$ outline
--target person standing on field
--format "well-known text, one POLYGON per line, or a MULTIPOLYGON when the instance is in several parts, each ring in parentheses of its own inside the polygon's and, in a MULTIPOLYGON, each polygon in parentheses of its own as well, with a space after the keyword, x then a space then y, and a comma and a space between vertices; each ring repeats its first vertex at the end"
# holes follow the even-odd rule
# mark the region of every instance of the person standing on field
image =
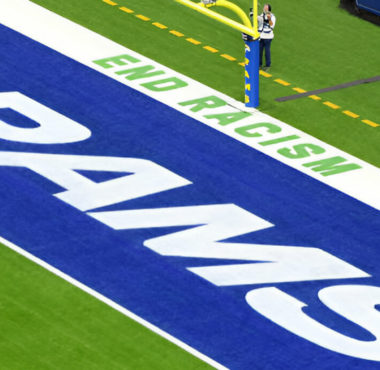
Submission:
POLYGON ((263 10, 262 14, 258 15, 258 31, 260 34, 260 68, 262 68, 263 62, 263 54, 265 49, 265 66, 262 70, 267 71, 271 68, 271 44, 274 37, 273 29, 274 29, 276 21, 276 17, 271 11, 271 4, 265 4, 263 10))

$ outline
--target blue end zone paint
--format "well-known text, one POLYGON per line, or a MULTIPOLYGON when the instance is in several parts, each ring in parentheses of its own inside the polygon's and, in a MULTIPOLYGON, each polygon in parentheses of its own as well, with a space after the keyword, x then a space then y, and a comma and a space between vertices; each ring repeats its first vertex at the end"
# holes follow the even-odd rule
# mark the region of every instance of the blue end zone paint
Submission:
MULTIPOLYGON (((85 142, 61 145, 37 145, 0 141, 0 150, 147 158, 192 181, 193 185, 127 202, 106 209, 130 209, 222 203, 233 203, 275 224, 274 228, 236 238, 236 241, 269 244, 308 245, 326 250, 372 275, 370 279, 282 284, 280 289, 309 304, 307 312, 323 323, 343 333, 364 340, 373 339, 367 332, 332 313, 320 304, 316 294, 321 287, 347 283, 380 285, 379 247, 380 231, 380 217, 378 212, 254 150, 155 101, 6 28, 0 27, 0 91, 19 91, 88 127, 94 135, 85 142)), ((174 230, 170 229, 115 231, 51 196, 62 189, 26 169, 0 167, 0 235, 132 311, 224 365, 236 369, 261 368, 276 369, 320 369, 373 368, 374 363, 344 356, 324 349, 297 337, 272 323, 253 311, 244 301, 245 293, 256 286, 218 288, 187 271, 184 267, 206 265, 211 261, 162 257, 142 246, 144 240, 174 230)))

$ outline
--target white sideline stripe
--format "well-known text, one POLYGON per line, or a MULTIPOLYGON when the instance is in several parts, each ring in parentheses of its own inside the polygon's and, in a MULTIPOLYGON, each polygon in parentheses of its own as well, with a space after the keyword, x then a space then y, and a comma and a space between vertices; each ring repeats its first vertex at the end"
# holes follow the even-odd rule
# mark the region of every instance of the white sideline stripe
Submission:
MULTIPOLYGON (((380 210, 380 169, 331 146, 289 125, 259 111, 253 110, 252 117, 239 121, 238 125, 260 122, 271 122, 283 128, 282 135, 299 135, 304 142, 311 143, 321 146, 327 150, 327 156, 320 156, 309 161, 322 159, 337 155, 343 156, 351 162, 361 165, 363 169, 325 178, 319 174, 302 167, 302 163, 284 158, 278 154, 276 144, 272 147, 263 147, 258 144, 235 133, 233 124, 226 127, 218 127, 213 123, 203 117, 203 112, 199 114, 190 112, 187 108, 179 106, 177 102, 213 95, 217 96, 231 104, 230 110, 225 107, 213 110, 212 113, 225 113, 229 111, 244 110, 244 105, 221 93, 149 59, 110 40, 37 5, 26 0, 0 0, 0 23, 73 59, 119 82, 145 94, 213 128, 291 167, 373 207, 380 210), (164 71, 170 76, 176 76, 190 85, 186 88, 162 93, 151 92, 139 85, 139 81, 127 81, 121 76, 116 76, 112 70, 105 70, 93 64, 94 60, 122 54, 128 54, 135 57, 164 71)), ((212 366, 218 369, 226 369, 225 367, 119 305, 32 255, 21 248, 0 237, 0 241, 13 250, 31 260, 146 327, 212 366)), ((152 79, 144 79, 145 83, 152 79)))
POLYGON ((155 333, 176 345, 184 350, 217 369, 224 370, 229 369, 198 351, 176 338, 123 307, 99 293, 47 263, 31 254, 20 247, 0 236, 0 242, 9 248, 52 273, 97 299, 145 327, 155 333))
MULTIPOLYGON (((26 0, 20 0, 4 1, 0 0, 0 23, 5 25, 32 38, 30 35, 34 29, 44 32, 53 36, 50 41, 54 44, 60 36, 52 32, 56 26, 59 31, 59 26, 55 22, 63 20, 70 25, 80 27, 79 34, 83 31, 87 31, 85 28, 78 26, 71 22, 26 0), (50 28, 47 32, 40 29, 40 20, 42 15, 32 14, 34 11, 43 11, 46 21, 45 27, 50 28), (20 28, 9 24, 8 20, 17 23, 18 20, 26 25, 26 30, 20 30, 20 28), (46 14, 50 15, 53 19, 46 20, 46 14), (28 14, 25 20, 19 18, 20 15, 24 16, 28 14), (38 23, 33 25, 32 20, 38 23), (29 14, 29 6, 31 13, 29 14)), ((178 339, 125 308, 59 270, 38 258, 9 241, 0 236, 0 242, 9 248, 44 268, 59 277, 99 300, 133 320, 192 355, 216 369, 224 370, 229 369, 178 339)), ((96 43, 96 37, 102 37, 94 33, 90 33, 90 37, 94 38, 93 42, 96 43)), ((82 46, 77 46, 79 53, 82 46)), ((37 36, 35 40, 41 42, 37 36)), ((93 64, 89 61, 90 68, 93 64)), ((51 44, 50 48, 55 49, 51 44)), ((75 40, 75 36, 70 40, 75 40)), ((116 53, 120 53, 119 49, 116 53)), ((98 55, 98 58, 103 57, 98 55)), ((72 42, 68 40, 69 44, 72 42)))
MULTIPOLYGON (((244 109, 244 105, 221 93, 155 62, 60 16, 26 0, 13 0, 5 5, 0 4, 0 19, 4 24, 49 47, 109 77, 135 89, 213 128, 302 172, 375 208, 380 211, 380 169, 325 143, 270 116, 254 110, 252 117, 239 121, 239 126, 250 123, 263 122, 271 122, 283 128, 281 135, 297 135, 302 138, 294 142, 297 144, 305 142, 321 146, 327 150, 325 154, 307 159, 309 161, 320 160, 334 156, 342 156, 351 162, 361 165, 362 169, 348 172, 328 177, 324 177, 308 168, 302 166, 302 161, 288 159, 277 153, 278 145, 266 147, 261 146, 254 140, 242 137, 233 130, 237 126, 233 124, 226 127, 218 127, 212 122, 203 117, 203 112, 197 113, 190 112, 186 107, 179 106, 178 102, 211 95, 215 95, 228 102, 231 110, 244 109), (189 87, 167 92, 152 92, 141 86, 139 80, 128 81, 122 76, 115 75, 113 69, 105 70, 98 66, 94 65, 93 60, 123 54, 129 54, 164 71, 171 76, 176 76, 188 83, 189 87)), ((218 109, 214 109, 211 113, 225 113, 227 108, 223 107, 218 109)), ((148 78, 143 82, 152 80, 148 78)))
MULTIPOLYGON (((179 106, 178 102, 214 95, 226 101, 231 106, 212 109, 211 114, 231 112, 245 109, 243 104, 223 94, 114 42, 69 20, 26 0, 0 1, 0 22, 13 29, 119 82, 143 93, 197 120, 279 161, 380 211, 380 169, 366 162, 321 141, 283 122, 256 110, 251 111, 252 116, 233 124, 223 127, 204 117, 203 111, 196 113, 192 112, 186 107, 179 106), (293 140, 290 144, 310 143, 320 146, 326 150, 324 154, 307 158, 307 162, 321 160, 335 156, 342 156, 351 163, 359 164, 362 169, 325 177, 309 168, 302 166, 305 160, 288 159, 278 153, 278 144, 266 147, 259 145, 257 140, 244 137, 235 132, 235 128, 240 126, 259 122, 270 122, 282 128, 281 136, 298 135, 301 139, 293 140), (153 92, 142 86, 140 80, 128 81, 121 75, 115 75, 113 68, 106 70, 94 64, 95 60, 122 54, 128 54, 165 72, 169 78, 175 76, 188 83, 188 87, 164 92, 153 92)), ((156 76, 142 80, 146 82, 158 79, 156 76)), ((263 137, 264 140, 277 138, 277 135, 263 137)))

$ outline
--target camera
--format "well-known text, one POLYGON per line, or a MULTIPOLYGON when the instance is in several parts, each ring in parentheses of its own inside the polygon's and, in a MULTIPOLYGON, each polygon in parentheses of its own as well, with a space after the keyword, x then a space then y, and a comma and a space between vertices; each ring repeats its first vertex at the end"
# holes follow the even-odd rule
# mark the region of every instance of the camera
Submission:
POLYGON ((267 14, 269 13, 263 13, 263 20, 264 24, 269 24, 269 20, 267 14))

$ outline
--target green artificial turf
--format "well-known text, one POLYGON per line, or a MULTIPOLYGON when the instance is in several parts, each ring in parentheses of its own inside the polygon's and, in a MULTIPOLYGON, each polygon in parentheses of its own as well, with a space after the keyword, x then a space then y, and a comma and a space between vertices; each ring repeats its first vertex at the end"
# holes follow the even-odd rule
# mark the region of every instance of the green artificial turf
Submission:
POLYGON ((8 370, 81 369, 108 369, 205 369, 210 367, 196 358, 110 307, 13 251, 0 244, 0 300, 0 369, 8 370))
MULTIPOLYGON (((260 102, 261 110, 298 128, 324 141, 380 167, 380 127, 374 128, 362 123, 363 118, 380 124, 380 82, 346 89, 322 95, 323 100, 318 102, 305 98, 290 102, 276 102, 275 98, 294 94, 293 87, 314 90, 342 83, 380 75, 380 27, 356 17, 339 8, 339 0, 272 0, 272 8, 277 17, 276 35, 272 45, 273 65, 270 78, 261 77, 260 102), (324 105, 323 101, 329 101, 342 107, 335 111, 324 105), (343 114, 344 109, 360 115, 356 120, 343 114), (275 82, 276 77, 289 82, 291 86, 285 87, 275 82)), ((100 0, 67 0, 63 1, 49 0, 33 0, 45 7, 138 52, 239 100, 243 100, 244 91, 243 67, 220 57, 223 52, 243 61, 243 44, 239 33, 171 0, 114 0, 118 5, 112 6, 100 0), (185 41, 189 36, 203 43, 197 46, 185 41), (153 26, 152 22, 160 22, 169 28, 162 30, 153 26), (185 36, 180 38, 170 34, 170 29, 182 32, 185 36), (208 45, 220 51, 214 54, 202 48, 208 45), (135 12, 128 14, 120 10, 123 5, 135 12), (135 16, 139 14, 149 17, 150 21, 143 21, 135 16)), ((247 9, 252 5, 250 0, 233 0, 243 8, 247 9)), ((234 15, 223 9, 224 14, 234 15)))
MULTIPOLYGON (((323 94, 323 101, 330 101, 340 106, 339 111, 328 108, 321 102, 307 98, 281 103, 276 102, 275 98, 294 94, 293 87, 313 90, 380 74, 380 27, 354 17, 338 7, 339 0, 272 0, 273 11, 277 17, 276 35, 273 45, 273 78, 261 77, 261 110, 335 146, 380 167, 380 127, 373 128, 362 123, 361 118, 380 123, 380 82, 323 94), (355 119, 341 114, 344 108, 358 114, 360 118, 355 119), (277 77, 289 82, 291 86, 285 87, 274 82, 277 77)), ((109 307, 5 247, 0 245, 1 270, 0 301, 1 330, 0 335, 0 369, 196 369, 208 366, 109 307)), ((220 57, 223 52, 243 61, 243 45, 239 33, 180 5, 171 0, 114 0, 119 4, 113 7, 100 0, 33 0, 45 7, 138 52, 239 100, 243 100, 243 67, 220 57), (214 54, 202 49, 208 44, 220 51, 214 54), (153 26, 152 22, 159 22, 169 27, 165 31, 153 26), (135 10, 132 15, 119 10, 120 5, 135 10), (185 34, 183 38, 171 35, 168 30, 176 30, 185 34), (203 43, 197 46, 186 41, 187 36, 203 43), (147 22, 137 18, 136 14, 142 14, 152 19, 147 22)), ((237 4, 248 9, 251 2, 246 0, 234 0, 237 4)))

